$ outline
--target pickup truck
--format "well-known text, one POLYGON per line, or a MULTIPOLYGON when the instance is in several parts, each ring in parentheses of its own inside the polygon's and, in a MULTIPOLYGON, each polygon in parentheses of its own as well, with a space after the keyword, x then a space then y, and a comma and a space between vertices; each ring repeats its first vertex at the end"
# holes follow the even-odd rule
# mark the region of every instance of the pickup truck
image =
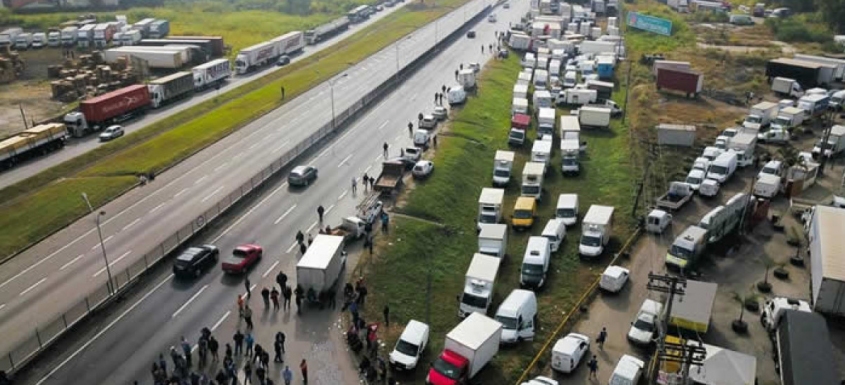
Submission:
POLYGON ((391 193, 397 190, 402 186, 405 169, 404 163, 396 161, 385 161, 382 165, 382 171, 376 180, 374 187, 375 190, 383 194, 391 193))
POLYGON ((677 210, 685 204, 692 198, 693 190, 689 184, 682 182, 672 182, 669 189, 666 194, 657 199, 656 205, 661 208, 664 208, 670 210, 677 210))
POLYGON ((225 258, 222 262, 222 269, 225 273, 236 274, 241 274, 246 272, 250 267, 254 265, 262 258, 263 250, 260 246, 252 244, 245 244, 237 247, 229 257, 225 258))

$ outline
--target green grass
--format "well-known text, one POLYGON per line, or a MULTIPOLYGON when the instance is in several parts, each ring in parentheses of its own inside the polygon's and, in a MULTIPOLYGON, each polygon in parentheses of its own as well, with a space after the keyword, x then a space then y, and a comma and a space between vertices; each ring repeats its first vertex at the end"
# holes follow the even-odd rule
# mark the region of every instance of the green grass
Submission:
POLYGON ((672 21, 672 32, 671 36, 665 36, 632 28, 625 26, 625 44, 630 58, 638 61, 639 57, 630 56, 630 52, 645 53, 663 53, 671 51, 688 44, 694 44, 695 40, 695 36, 681 15, 673 11, 668 7, 653 1, 645 1, 639 0, 635 6, 626 5, 630 10, 649 15, 666 19, 672 21))
MULTIPOLYGON (((445 13, 466 0, 446 0, 435 6, 410 4, 339 43, 332 49, 328 49, 248 84, 227 92, 124 137, 45 171, 0 191, 0 225, 5 234, 0 239, 0 258, 5 258, 29 246, 32 241, 37 240, 67 225, 85 213, 78 205, 49 199, 38 191, 47 187, 51 192, 50 196, 72 196, 78 200, 78 193, 67 185, 54 182, 66 178, 91 178, 116 177, 125 184, 126 176, 153 171, 160 171, 176 163, 245 125, 250 121, 280 106, 283 102, 279 96, 280 86, 285 85, 288 100, 381 49, 397 39, 445 13), (28 227, 19 226, 12 220, 18 215, 28 219, 28 227)), ((115 189, 104 201, 116 198, 125 189, 115 189)))
MULTIPOLYGON (((381 241, 375 257, 365 257, 358 268, 372 288, 365 315, 370 319, 380 319, 382 306, 389 300, 392 318, 399 324, 388 331, 386 349, 391 349, 404 324, 410 319, 426 321, 426 298, 427 272, 431 273, 430 347, 422 362, 433 360, 442 348, 445 334, 459 322, 455 297, 462 292, 465 272, 477 247, 475 228, 478 195, 483 187, 491 186, 492 160, 496 149, 506 149, 513 85, 520 67, 518 58, 513 54, 507 61, 490 63, 481 76, 478 97, 470 99, 464 108, 454 113, 449 134, 441 134, 434 159, 435 171, 430 179, 420 183, 408 194, 406 206, 396 210, 409 216, 423 218, 440 223, 442 227, 420 220, 395 216, 391 236, 381 241)), ((582 174, 576 178, 563 178, 559 172, 560 154, 556 149, 551 172, 544 183, 544 197, 539 206, 539 217, 531 231, 521 232, 510 231, 507 255, 501 267, 494 299, 494 308, 518 285, 519 267, 528 237, 541 231, 548 219, 552 218, 558 194, 568 192, 579 193, 582 216, 591 204, 600 203, 617 207, 614 232, 609 250, 601 260, 594 263, 581 262, 576 254, 580 226, 569 228, 561 250, 554 254, 545 289, 539 291, 540 329, 534 342, 500 350, 493 365, 483 371, 478 381, 485 384, 513 383, 582 293, 633 231, 633 223, 630 218, 633 166, 631 166, 627 130, 615 119, 610 130, 584 130, 581 137, 588 142, 588 155, 582 164, 582 174)), ((530 156, 531 142, 517 151, 514 168, 515 178, 506 190, 505 216, 509 217, 519 189, 519 177, 525 162, 530 156)), ((426 365, 415 372, 413 383, 420 383, 426 372, 426 365)), ((616 95, 617 102, 623 95, 616 95)))

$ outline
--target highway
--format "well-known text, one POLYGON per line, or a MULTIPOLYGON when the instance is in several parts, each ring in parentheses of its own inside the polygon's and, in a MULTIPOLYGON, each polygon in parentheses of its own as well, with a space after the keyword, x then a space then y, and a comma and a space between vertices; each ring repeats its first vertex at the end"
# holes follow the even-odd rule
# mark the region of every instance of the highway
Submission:
MULTIPOLYGON (((479 33, 476 39, 461 38, 445 49, 427 65, 411 75, 402 85, 345 130, 340 136, 317 149, 303 162, 320 168, 320 178, 310 187, 293 189, 281 180, 263 191, 243 213, 220 225, 218 230, 193 242, 216 244, 224 254, 242 242, 253 242, 264 246, 265 258, 248 274, 254 287, 251 304, 256 311, 256 341, 264 346, 271 346, 272 336, 281 329, 288 336, 286 363, 291 364, 299 380, 298 362, 303 358, 308 359, 311 384, 359 384, 340 337, 339 312, 308 308, 301 317, 293 313, 265 311, 258 293, 262 287, 272 285, 278 270, 286 271, 294 283, 297 256, 294 235, 298 229, 316 234, 318 223, 315 208, 322 204, 327 210, 325 223, 338 224, 341 218, 352 214, 355 206, 364 194, 360 185, 357 195, 350 192, 352 176, 360 179, 365 172, 375 176, 380 170, 383 143, 389 143, 389 157, 397 155, 399 147, 412 144, 405 125, 420 112, 431 110, 433 94, 443 85, 454 84, 453 72, 460 63, 483 62, 492 58, 490 54, 482 55, 478 45, 494 43, 494 31, 517 19, 529 6, 524 2, 499 15, 498 23, 479 22, 474 29, 479 33)), ((182 335, 195 342, 202 326, 211 328, 222 344, 229 343, 235 329, 243 326, 237 315, 235 298, 245 290, 242 277, 226 276, 216 267, 194 282, 175 280, 163 269, 157 277, 146 280, 146 287, 138 289, 144 294, 94 334, 59 355, 56 361, 44 364, 43 373, 25 376, 23 383, 52 384, 126 384, 135 380, 150 384, 149 369, 153 358, 177 343, 182 335)), ((241 153, 249 141, 236 141, 233 151, 241 153)), ((271 364, 273 378, 278 379, 279 364, 271 364)), ((263 119, 256 123, 273 128, 272 120, 263 119)), ((352 253, 348 271, 352 270, 358 254, 352 253)), ((196 181, 200 174, 188 173, 188 182, 196 181)), ((101 267, 95 264, 84 271, 89 273, 101 267)), ((278 144, 267 141, 268 149, 278 144)), ((204 194, 196 194, 195 199, 201 199, 204 194)), ((163 209, 156 212, 167 217, 163 209)))
MULTIPOLYGON (((72 138, 62 150, 48 155, 30 160, 0 174, 0 189, 4 188, 36 174, 46 169, 83 154, 103 144, 98 140, 97 135, 92 134, 83 138, 72 138)), ((233 75, 219 91, 207 90, 196 94, 191 98, 183 100, 156 110, 151 110, 145 115, 124 124, 126 135, 216 96, 220 92, 225 92, 284 67, 269 66, 244 75, 235 75, 233 69, 233 75)), ((291 58, 292 63, 301 60, 336 44, 341 40, 346 38, 407 4, 407 2, 402 2, 391 8, 385 8, 362 23, 352 24, 348 30, 332 38, 314 45, 309 45, 304 48, 302 53, 291 58)))
MULTIPOLYGON (((311 132, 304 128, 315 129, 330 120, 329 86, 321 85, 164 173, 151 184, 132 191, 104 207, 103 234, 112 272, 120 272, 165 238, 241 184, 311 132)), ((432 63, 413 75, 413 80, 388 97, 396 106, 383 102, 338 138, 336 144, 321 150, 309 160, 322 169, 320 179, 305 195, 300 191, 289 191, 285 185, 278 186, 267 200, 277 194, 281 202, 246 211, 272 223, 240 227, 241 218, 220 235, 221 250, 228 251, 237 242, 254 241, 264 244, 268 256, 258 269, 266 268, 267 261, 288 254, 295 230, 281 228, 297 222, 297 228, 314 230, 315 208, 320 200, 329 211, 329 219, 337 212, 349 212, 354 202, 344 203, 343 198, 353 199, 342 190, 350 186, 351 175, 361 176, 365 170, 377 175, 383 142, 392 143, 392 154, 397 154, 398 140, 405 140, 407 122, 415 119, 417 113, 429 105, 438 85, 449 84, 458 62, 481 61, 479 42, 494 43, 492 25, 485 37, 459 43, 432 63), (264 241, 261 233, 254 230, 259 227, 277 234, 270 240, 264 241), (318 191, 313 188, 331 188, 331 192, 318 191), (462 44, 474 45, 471 51, 462 44), (299 204, 297 196, 307 200, 299 204)), ((33 327, 53 318, 78 301, 80 296, 105 285, 106 275, 93 218, 89 215, 8 263, 0 275, 0 334, 16 337, 0 340, 0 351, 6 352, 31 333, 33 327)), ((396 66, 396 48, 389 47, 353 68, 334 82, 335 105, 338 111, 348 106, 359 92, 391 75, 396 66)), ((427 26, 399 43, 400 62, 423 46, 412 44, 416 41, 434 41, 433 26, 427 26)), ((216 284, 208 287, 203 295, 211 295, 221 287, 216 284)), ((167 297, 167 302, 186 300, 174 294, 167 297)), ((464 17, 458 12, 450 17, 464 17)), ((480 7, 480 1, 470 5, 480 7)))

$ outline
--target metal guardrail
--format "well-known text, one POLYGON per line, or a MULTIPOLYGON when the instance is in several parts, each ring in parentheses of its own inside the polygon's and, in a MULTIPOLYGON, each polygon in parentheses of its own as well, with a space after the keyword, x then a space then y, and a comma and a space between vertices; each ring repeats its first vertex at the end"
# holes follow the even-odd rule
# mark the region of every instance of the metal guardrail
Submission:
MULTIPOLYGON (((35 328, 34 332, 19 343, 0 360, 0 369, 10 374, 19 370, 40 354, 61 336, 90 315, 103 308, 135 282, 146 272, 205 228, 242 199, 263 185, 266 181, 316 144, 333 133, 347 121, 355 117, 367 107, 393 89, 402 76, 413 71, 436 51, 434 45, 403 67, 396 76, 391 77, 356 102, 350 107, 336 115, 334 119, 335 125, 330 121, 324 125, 294 148, 283 155, 219 201, 212 207, 188 223, 148 252, 140 259, 124 270, 112 275, 114 294, 109 295, 108 282, 101 285, 57 317, 35 328)), ((439 45, 451 39, 469 23, 476 20, 479 15, 486 11, 490 7, 481 7, 476 16, 457 26, 436 44, 439 45)), ((459 12, 459 8, 448 15, 459 12)), ((464 7, 472 6, 467 3, 464 7)))

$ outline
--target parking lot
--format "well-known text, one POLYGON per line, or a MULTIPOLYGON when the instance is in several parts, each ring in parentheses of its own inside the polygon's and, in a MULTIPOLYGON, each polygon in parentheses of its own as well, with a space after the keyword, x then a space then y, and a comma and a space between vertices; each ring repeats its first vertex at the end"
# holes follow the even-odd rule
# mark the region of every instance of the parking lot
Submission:
MULTIPOLYGON (((728 256, 721 252, 708 252, 700 264, 698 280, 719 284, 708 332, 700 337, 704 343, 754 355, 757 359, 757 379, 759 384, 780 384, 775 368, 772 342, 758 320, 759 314, 746 311, 743 318, 749 326, 747 335, 739 335, 731 329, 731 322, 740 316, 740 297, 753 297, 761 303, 773 295, 809 300, 809 263, 805 255, 806 267, 798 267, 788 264, 789 258, 795 254, 796 248, 788 245, 786 231, 775 231, 770 221, 764 221, 753 228, 744 238, 744 242, 728 256), (781 265, 789 271, 789 280, 775 279, 770 269, 769 280, 772 285, 772 292, 765 296, 755 288, 755 284, 764 279, 767 259, 771 269, 781 265)), ((707 212, 739 192, 747 192, 756 171, 749 167, 738 171, 714 200, 697 197, 673 215, 673 224, 662 235, 644 234, 632 250, 630 258, 621 263, 631 271, 630 281, 619 294, 601 293, 589 306, 571 331, 589 336, 592 341, 590 356, 596 354, 599 366, 597 379, 590 379, 585 359, 574 373, 567 375, 554 373, 553 377, 563 384, 607 383, 620 357, 625 354, 634 355, 647 363, 653 351, 636 348, 628 342, 626 336, 639 308, 646 298, 665 300, 666 294, 650 291, 647 287, 649 273, 667 274, 664 259, 668 248, 676 236, 688 226, 697 222, 707 212), (603 327, 607 327, 608 337, 602 350, 596 345, 595 339, 603 327)), ((812 196, 824 196, 840 184, 844 167, 837 163, 824 174, 828 176, 807 193, 812 196)), ((828 321, 837 362, 845 362, 845 328, 835 327, 836 321, 828 321)), ((769 214, 788 211, 789 200, 781 195, 771 205, 769 214)), ((799 226, 796 219, 787 215, 783 222, 788 226, 799 226)), ((548 365, 542 372, 548 374, 552 372, 548 365)), ((845 367, 839 367, 840 372, 845 376, 845 367)), ((806 146, 802 143, 796 147, 806 146)))

